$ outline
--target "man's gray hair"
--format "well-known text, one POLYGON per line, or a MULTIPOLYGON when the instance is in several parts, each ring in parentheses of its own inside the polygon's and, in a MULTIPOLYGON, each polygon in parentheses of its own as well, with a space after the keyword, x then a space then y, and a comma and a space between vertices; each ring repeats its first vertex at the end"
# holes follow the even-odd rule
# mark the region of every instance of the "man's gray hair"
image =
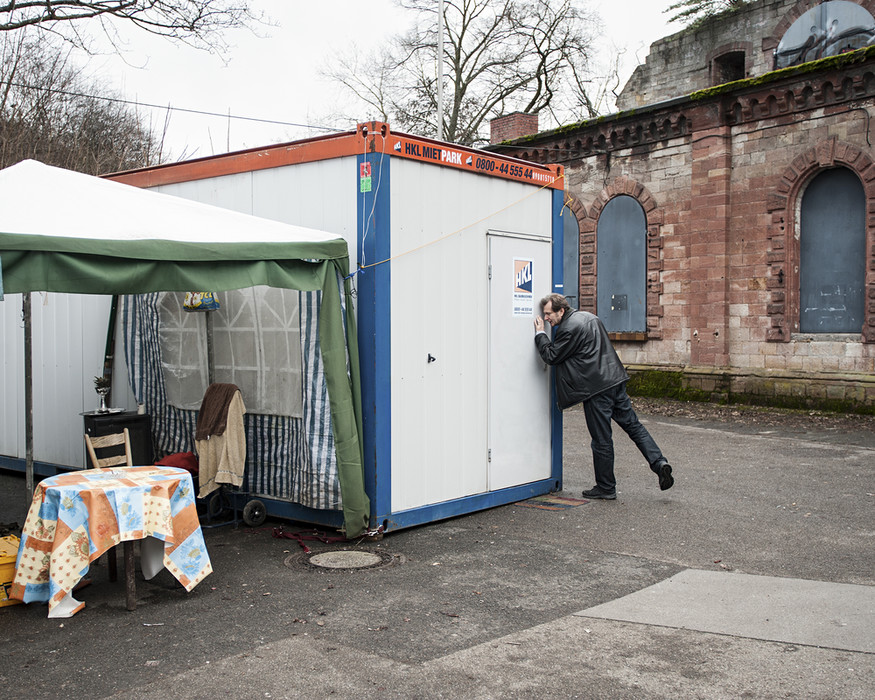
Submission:
POLYGON ((540 302, 541 311, 549 301, 554 312, 562 310, 566 312, 570 310, 570 306, 565 296, 555 293, 551 293, 544 297, 540 302))

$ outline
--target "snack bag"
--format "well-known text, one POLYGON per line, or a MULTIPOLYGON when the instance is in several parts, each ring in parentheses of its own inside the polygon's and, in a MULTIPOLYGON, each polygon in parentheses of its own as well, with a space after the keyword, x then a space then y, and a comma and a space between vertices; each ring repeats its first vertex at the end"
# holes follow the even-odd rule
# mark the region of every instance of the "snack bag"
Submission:
POLYGON ((187 292, 183 304, 185 310, 190 311, 208 311, 217 310, 221 307, 214 292, 187 292))

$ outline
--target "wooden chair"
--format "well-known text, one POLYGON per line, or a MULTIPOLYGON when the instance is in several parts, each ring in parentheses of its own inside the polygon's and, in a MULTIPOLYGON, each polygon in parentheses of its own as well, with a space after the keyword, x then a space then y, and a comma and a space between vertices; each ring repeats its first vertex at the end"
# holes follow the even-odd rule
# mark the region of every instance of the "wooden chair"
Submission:
POLYGON ((116 466, 133 466, 129 431, 125 427, 122 432, 103 436, 93 437, 85 435, 86 446, 90 457, 93 468, 102 468, 116 466), (108 450, 112 450, 110 454, 102 457, 97 456, 97 450, 108 450), (124 452, 119 451, 123 444, 124 452))
MULTIPOLYGON (((85 441, 93 469, 119 466, 133 466, 129 430, 125 427, 122 432, 103 436, 92 437, 85 433, 85 441), (110 454, 98 458, 97 450, 102 451, 109 450, 110 454)), ((134 570, 134 556, 133 541, 123 541, 126 591, 126 606, 128 610, 134 610, 136 606, 136 600, 134 570)), ((107 550, 107 559, 108 573, 110 581, 117 581, 117 568, 115 546, 107 550)))

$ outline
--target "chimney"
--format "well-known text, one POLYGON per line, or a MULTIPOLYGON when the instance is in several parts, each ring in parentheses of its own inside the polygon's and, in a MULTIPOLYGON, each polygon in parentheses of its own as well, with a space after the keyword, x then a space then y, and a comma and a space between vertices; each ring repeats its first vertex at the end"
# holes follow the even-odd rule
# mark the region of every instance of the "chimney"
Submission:
POLYGON ((491 135, 491 144, 496 144, 505 141, 515 140, 522 137, 538 133, 538 115, 519 112, 515 112, 510 114, 498 117, 490 121, 491 135))

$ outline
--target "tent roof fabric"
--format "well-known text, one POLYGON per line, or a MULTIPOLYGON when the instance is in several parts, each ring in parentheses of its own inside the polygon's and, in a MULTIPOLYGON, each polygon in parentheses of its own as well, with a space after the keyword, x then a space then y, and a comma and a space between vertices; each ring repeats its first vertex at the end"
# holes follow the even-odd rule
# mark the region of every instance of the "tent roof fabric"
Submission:
MULTIPOLYGON (((43 235, 105 241, 161 241, 185 243, 238 244, 295 244, 337 242, 338 236, 323 231, 281 223, 182 198, 150 191, 116 182, 46 165, 33 160, 26 160, 0 171, 0 195, 4 204, 0 215, 0 232, 12 234, 43 235)), ((347 255, 345 245, 331 257, 347 255)))
POLYGON ((349 280, 345 280, 346 320, 341 302, 339 277, 346 278, 349 263, 347 242, 333 234, 272 221, 30 161, 25 161, 0 171, 0 294, 40 291, 87 294, 131 294, 161 291, 218 291, 262 285, 306 291, 320 291, 319 337, 330 401, 347 536, 356 537, 367 529, 370 507, 364 488, 361 449, 361 418, 357 344, 349 280))
POLYGON ((321 287, 318 273, 308 261, 334 260, 344 277, 348 270, 348 246, 343 239, 330 233, 269 220, 27 160, 0 171, 0 250, 3 254, 0 292, 49 291, 94 294, 140 293, 158 291, 224 290, 266 284, 271 286, 310 290, 321 287), (254 263, 247 268, 241 265, 245 260, 254 263))

